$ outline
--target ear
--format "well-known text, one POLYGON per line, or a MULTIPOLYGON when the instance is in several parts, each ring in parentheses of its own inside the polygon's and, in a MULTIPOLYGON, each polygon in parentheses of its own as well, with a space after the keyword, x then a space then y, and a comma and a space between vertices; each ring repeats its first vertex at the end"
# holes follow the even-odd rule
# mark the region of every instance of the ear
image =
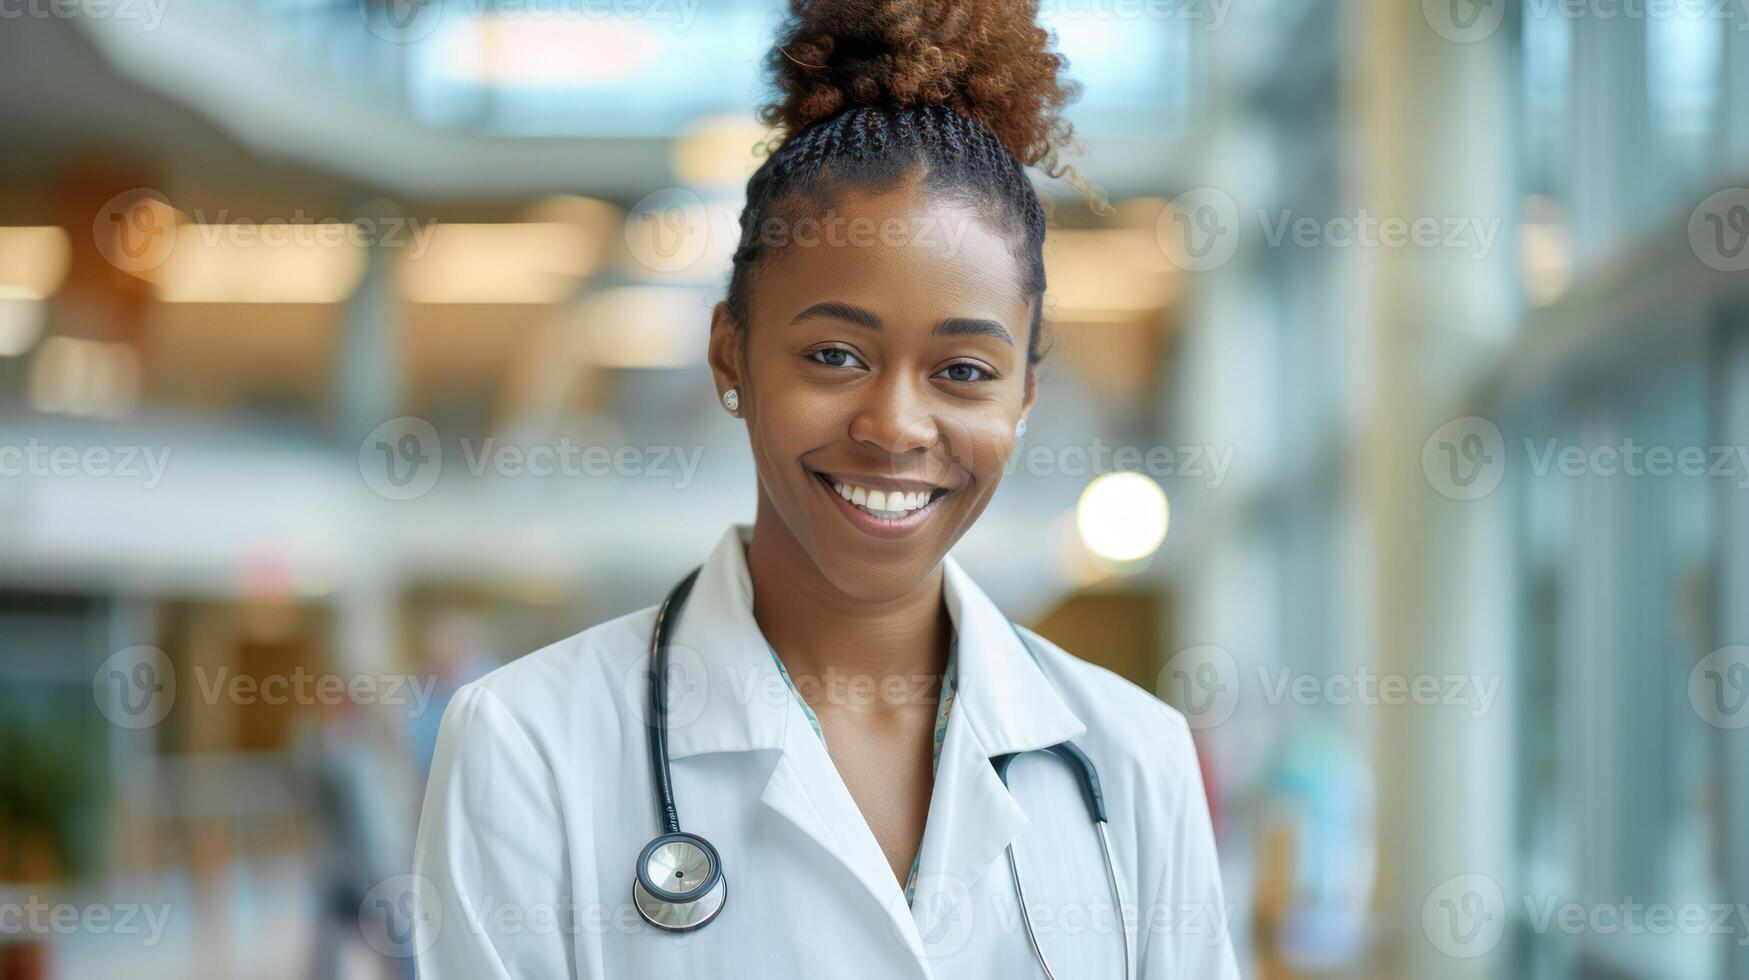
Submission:
POLYGON ((741 388, 744 400, 746 395, 741 364, 741 339, 738 327, 730 313, 726 301, 719 301, 713 309, 707 355, 707 360, 714 376, 719 400, 730 387, 741 388))

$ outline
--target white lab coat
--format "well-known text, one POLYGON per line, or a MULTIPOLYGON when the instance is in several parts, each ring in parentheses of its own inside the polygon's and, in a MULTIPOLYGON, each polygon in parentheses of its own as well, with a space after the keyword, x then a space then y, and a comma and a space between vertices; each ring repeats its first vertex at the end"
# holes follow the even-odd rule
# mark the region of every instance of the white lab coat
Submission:
POLYGON ((958 696, 949 718, 927 818, 912 906, 831 759, 780 675, 752 615, 752 591, 743 548, 751 527, 733 524, 713 550, 680 617, 671 656, 669 753, 681 826, 716 845, 728 885, 726 905, 715 921, 692 933, 667 934, 642 923, 631 901, 635 859, 658 829, 644 730, 646 665, 656 606, 611 620, 521 658, 460 689, 443 717, 416 845, 413 950, 426 980, 502 978, 1017 978, 1041 976, 1020 920, 1004 848, 1014 840, 1041 944, 1060 978, 1122 977, 1123 919, 1113 914, 1099 844, 1075 780, 1064 761, 1040 752, 1015 760, 1005 788, 988 759, 1073 739, 1098 765, 1143 979, 1238 977, 1208 811, 1188 726, 1179 714, 1144 690, 1029 633, 1040 662, 1027 653, 1003 615, 950 556, 945 558, 945 598, 958 635, 958 696))

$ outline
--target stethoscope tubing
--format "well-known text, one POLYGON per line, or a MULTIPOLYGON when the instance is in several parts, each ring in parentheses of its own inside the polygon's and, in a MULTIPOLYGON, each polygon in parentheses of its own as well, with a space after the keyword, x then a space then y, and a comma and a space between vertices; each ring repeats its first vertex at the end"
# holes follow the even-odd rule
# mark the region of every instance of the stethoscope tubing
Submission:
MULTIPOLYGON (((707 851, 712 869, 709 881, 690 895, 708 892, 712 886, 727 887, 716 851, 704 838, 682 832, 674 796, 668 748, 666 708, 668 652, 677 617, 704 566, 697 567, 676 585, 659 608, 652 632, 647 700, 648 745, 655 800, 663 834, 649 844, 639 858, 639 885, 660 903, 688 897, 642 882, 649 853, 665 836, 682 834, 707 851)), ((1123 903, 1124 885, 1116 865, 1107 828, 1107 817, 1096 767, 1085 753, 1070 741, 1042 749, 1064 759, 1076 772, 1086 805, 1097 832, 1106 873, 1124 943, 1125 979, 1134 980, 1136 968, 1134 942, 1123 903)), ((1012 841, 1004 848, 1029 945, 1047 980, 1057 980, 1035 931, 1014 846, 1012 841)), ((651 925, 677 932, 702 927, 714 918, 721 905, 720 896, 716 908, 700 921, 680 929, 645 914, 651 925)), ((1006 786, 1008 765, 1021 753, 1010 753, 989 760, 1006 786)), ((1037 663, 1039 657, 1017 626, 1009 621, 1017 637, 1037 663)))
POLYGON ((660 608, 653 630, 649 682, 647 686, 647 732, 658 815, 664 834, 680 833, 680 824, 673 790, 667 739, 666 705, 668 653, 675 618, 670 615, 671 611, 683 605, 702 569, 702 565, 687 575, 672 591, 660 608))

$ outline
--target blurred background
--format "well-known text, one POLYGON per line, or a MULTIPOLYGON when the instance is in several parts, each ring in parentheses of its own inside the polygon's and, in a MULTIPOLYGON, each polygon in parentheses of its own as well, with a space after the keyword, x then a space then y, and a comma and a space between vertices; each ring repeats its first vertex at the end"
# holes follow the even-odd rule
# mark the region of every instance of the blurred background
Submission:
MULTIPOLYGON (((1070 112, 1087 152, 1071 160, 1115 205, 1104 215, 1052 180, 1048 317, 1058 337, 1035 413, 995 503, 954 553, 1010 615, 1174 703, 1196 731, 1246 976, 1749 978, 1749 134, 1749 12, 1742 3, 1593 0, 1047 0, 1041 15, 1086 91, 1070 112)), ((497 664, 657 599, 734 521, 751 521, 755 483, 741 425, 717 407, 702 353, 761 130, 753 120, 776 3, 696 0, 0 0, 0 978, 410 976, 398 898, 437 722, 452 691, 497 664)))

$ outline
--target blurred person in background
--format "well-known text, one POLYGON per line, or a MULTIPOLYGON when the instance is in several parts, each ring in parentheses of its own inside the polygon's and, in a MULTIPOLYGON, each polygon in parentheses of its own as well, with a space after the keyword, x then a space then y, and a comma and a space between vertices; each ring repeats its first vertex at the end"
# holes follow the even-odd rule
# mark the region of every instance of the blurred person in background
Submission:
POLYGON ((405 817, 397 775, 406 773, 401 753, 386 743, 386 735, 364 707, 349 699, 319 702, 319 708, 306 717, 297 734, 295 752, 319 845, 314 896, 317 902, 308 975, 314 980, 329 980, 350 975, 347 965, 360 955, 378 959, 378 976, 412 978, 412 960, 392 947, 405 943, 394 924, 382 920, 395 914, 370 898, 380 885, 405 872, 406 857, 398 843, 403 837, 399 830, 405 817))
POLYGON ((460 690, 443 719, 415 850, 426 906, 416 921, 421 973, 429 977, 824 976, 854 963, 858 975, 1017 976, 1072 963, 1075 976, 1236 977, 1214 841, 1194 746, 1185 720, 1144 689, 1013 625, 947 553, 987 507, 1038 393, 1034 370, 1043 356, 1044 212, 1023 167, 1054 170, 1073 133, 1059 111, 1076 93, 1028 3, 947 3, 894 20, 880 4, 796 1, 769 63, 779 96, 762 114, 784 140, 750 180, 728 297, 714 308, 708 356, 723 409, 744 421, 759 478, 755 521, 728 527, 706 562, 662 604, 612 620, 525 657, 460 690), (609 928, 512 929, 488 911, 614 910, 609 928), (1067 916, 1081 909, 1094 927, 1034 934, 1035 902, 1067 916), (1061 758, 1028 757, 1008 768, 1010 756, 1063 745, 1061 758), (1140 930, 1113 906, 1113 892, 1139 910, 1140 930), (1003 908, 1021 916, 1027 935, 1001 925, 1003 908))
POLYGON ((1257 882, 1253 899, 1253 919, 1260 976, 1266 980, 1306 976, 1352 977, 1362 970, 1368 950, 1376 862, 1373 855, 1375 828, 1373 779, 1366 760, 1347 737, 1326 719, 1317 719, 1276 742, 1258 806, 1257 882))

